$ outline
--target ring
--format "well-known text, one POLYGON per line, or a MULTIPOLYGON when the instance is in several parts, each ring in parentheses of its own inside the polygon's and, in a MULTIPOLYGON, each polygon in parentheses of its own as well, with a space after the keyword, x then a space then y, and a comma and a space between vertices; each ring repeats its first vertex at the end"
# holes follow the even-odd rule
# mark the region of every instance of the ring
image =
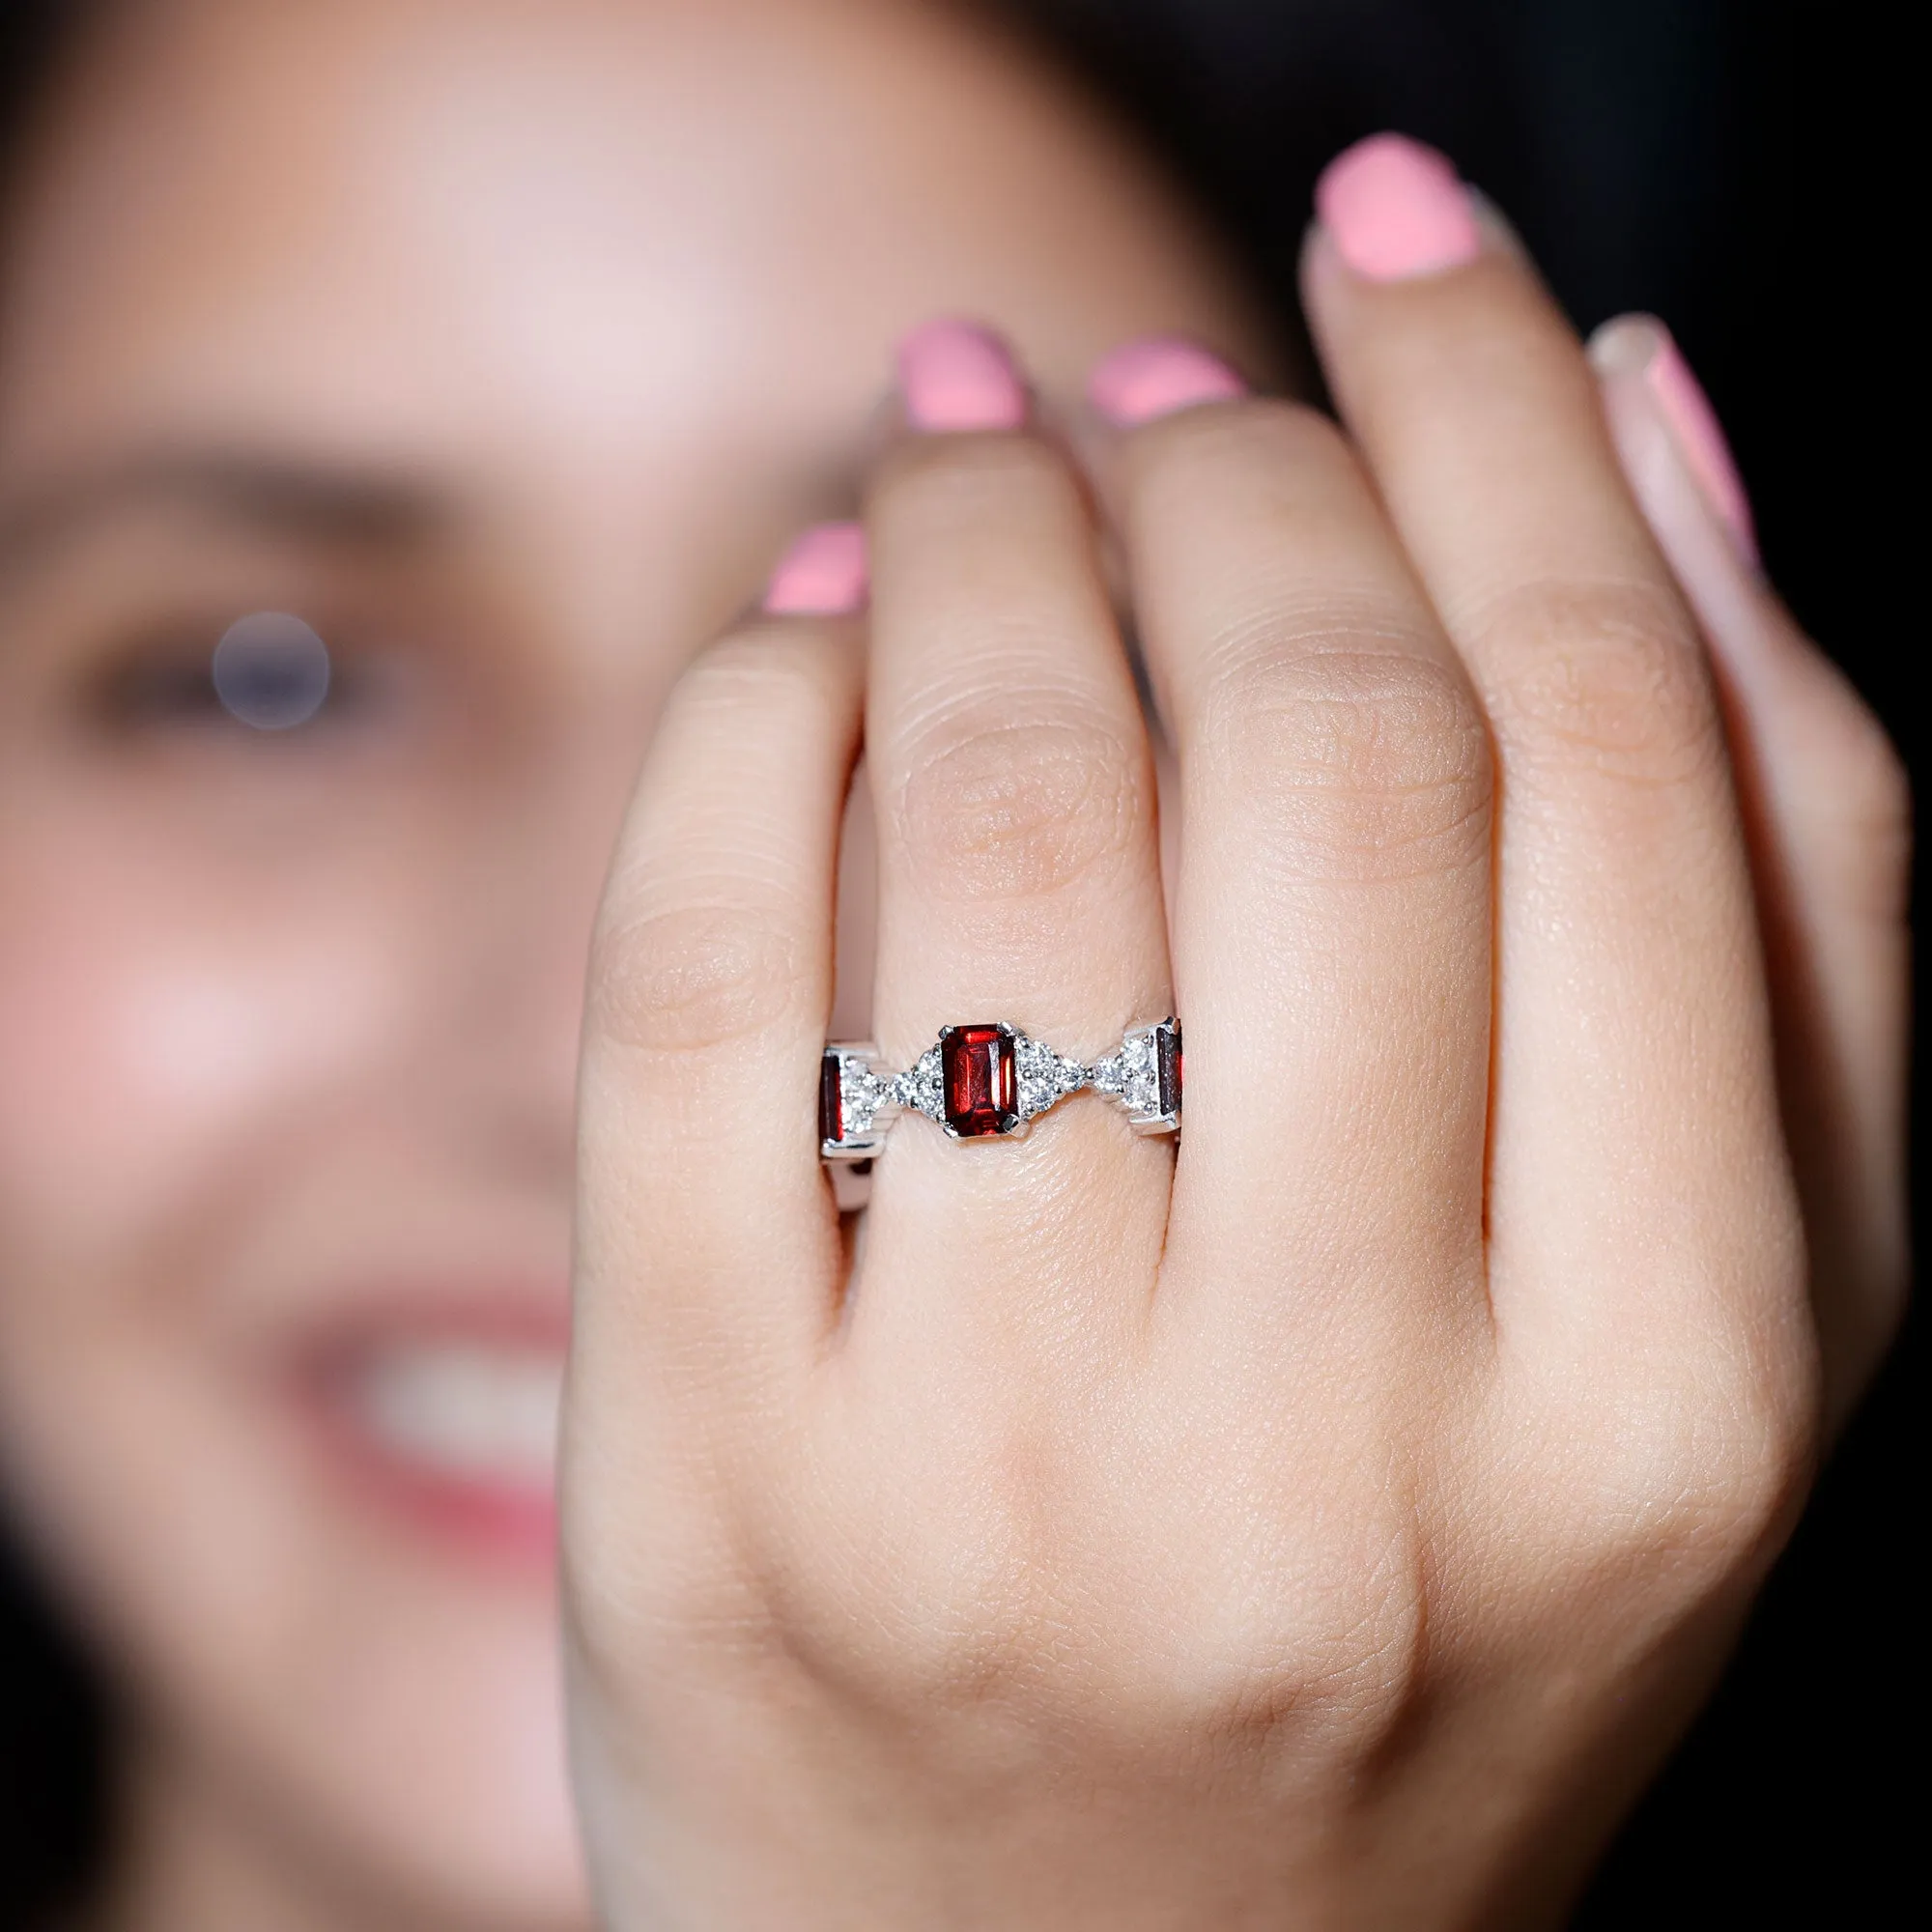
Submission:
POLYGON ((936 1043, 904 1072, 886 1072, 869 1043, 836 1042, 826 1045, 821 1064, 819 1105, 820 1152, 826 1161, 869 1161, 879 1152, 892 1123, 904 1110, 924 1114, 955 1141, 1023 1137, 1034 1120, 1069 1094, 1090 1089, 1122 1104, 1137 1133, 1174 1133, 1180 1123, 1183 1063, 1179 1021, 1172 1017, 1126 1031, 1119 1051, 1089 1065, 1066 1057, 1005 1021, 943 1027, 936 1043))

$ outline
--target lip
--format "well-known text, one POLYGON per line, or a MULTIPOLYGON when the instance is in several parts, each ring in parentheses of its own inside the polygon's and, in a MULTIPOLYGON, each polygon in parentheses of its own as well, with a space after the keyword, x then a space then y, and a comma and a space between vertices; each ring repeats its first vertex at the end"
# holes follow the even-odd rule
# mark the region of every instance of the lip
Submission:
POLYGON ((308 1334, 294 1352, 287 1383, 298 1415, 329 1475, 343 1492, 421 1545, 471 1562, 550 1576, 554 1566, 558 1514, 553 1475, 456 1470, 407 1451, 393 1437, 371 1427, 363 1389, 378 1363, 434 1350, 483 1351, 562 1363, 568 1340, 568 1316, 560 1295, 468 1295, 412 1291, 357 1298, 360 1305, 308 1334))

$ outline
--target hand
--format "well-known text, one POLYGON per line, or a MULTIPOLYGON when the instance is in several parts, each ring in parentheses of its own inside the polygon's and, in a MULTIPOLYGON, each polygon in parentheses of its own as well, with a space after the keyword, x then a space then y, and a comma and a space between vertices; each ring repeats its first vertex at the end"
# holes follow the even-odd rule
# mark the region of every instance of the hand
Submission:
POLYGON ((1809 1480, 1825 1397, 1841 1413, 1892 1322, 1899 1287, 1902 784, 1878 730, 1738 560, 1627 333, 1605 345, 1607 394, 1502 231, 1473 225, 1420 274, 1387 273, 1335 197, 1306 260, 1307 303, 1349 438, 1306 408, 1245 397, 1198 352, 1137 350, 1103 371, 1091 497, 1066 456, 985 370, 977 432, 938 434, 912 357, 907 427, 870 479, 871 615, 753 621, 703 653, 674 697, 639 787, 601 919, 583 1071, 578 1326, 565 1430, 565 1560, 579 1788, 610 1923, 655 1928, 1490 1927, 1555 1922, 1607 1832, 1703 1694, 1809 1480), (1170 1009, 1186 1023, 1186 1130, 1177 1152, 1091 1094, 1064 1101, 1021 1142, 956 1146, 915 1118, 895 1128, 855 1244, 843 1234, 815 1153, 814 1098, 831 992, 836 839, 862 711, 879 849, 876 1033, 889 1064, 906 1065, 948 1021, 1004 1018, 1084 1059, 1170 1009), (1094 500, 1124 569, 1179 789, 1170 917, 1157 850, 1154 757, 1105 586, 1094 500))

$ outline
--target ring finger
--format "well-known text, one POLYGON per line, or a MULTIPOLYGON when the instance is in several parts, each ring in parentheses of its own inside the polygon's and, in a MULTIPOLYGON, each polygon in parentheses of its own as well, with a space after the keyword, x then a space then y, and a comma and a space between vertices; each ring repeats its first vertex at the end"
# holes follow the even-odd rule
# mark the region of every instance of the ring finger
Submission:
MULTIPOLYGON (((909 1065, 947 1024, 1009 1022, 1063 1054, 1088 1063, 1119 1045, 1124 1026, 1165 1015, 1169 994, 1151 753, 1130 668, 1109 608, 1086 500, 1066 461, 1028 429, 1025 389, 1002 345, 977 329, 943 322, 910 338, 900 363, 908 432, 885 457, 867 497, 873 636, 866 742, 880 843, 876 1033, 889 1063, 909 1065)), ((1026 1302, 1001 1296, 998 1256, 1013 1258, 1009 1276, 1076 1283, 1075 1301, 1105 1303, 1120 1279, 1152 1280, 1165 1215, 1171 1156, 1161 1143, 1135 1140, 1121 1110, 1084 1094, 1044 1114, 1026 1136, 957 1145, 918 1120, 901 1122, 874 1187, 867 1249, 895 1256, 893 1309, 933 1333, 955 1319, 1005 1321, 1026 1302), (960 1265, 976 1273, 970 1294, 959 1293, 960 1265)))

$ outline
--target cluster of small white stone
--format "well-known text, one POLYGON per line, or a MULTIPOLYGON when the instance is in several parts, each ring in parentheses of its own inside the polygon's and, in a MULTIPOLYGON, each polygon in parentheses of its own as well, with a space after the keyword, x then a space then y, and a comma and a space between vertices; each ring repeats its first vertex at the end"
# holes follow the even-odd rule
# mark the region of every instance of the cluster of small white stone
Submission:
POLYGON ((1119 1063, 1120 1078, 1116 1091, 1125 1105, 1136 1113, 1158 1114, 1160 1110, 1158 1063, 1153 1034, 1149 1031, 1130 1035, 1124 1039, 1119 1063))
POLYGON ((894 1099, 893 1081, 881 1077, 862 1060, 852 1054, 839 1056, 839 1074, 841 1100, 841 1124, 845 1140, 857 1139, 870 1131, 879 1110, 894 1099))
POLYGON ((1014 1040, 1015 1066, 1018 1079, 1019 1114, 1028 1119, 1048 1109, 1064 1097, 1093 1084, 1090 1069, 1080 1063, 1064 1057, 1049 1046, 1023 1034, 1016 1034, 1014 1040))
POLYGON ((936 1044, 924 1052, 910 1069, 894 1077, 890 1083, 890 1097, 898 1105, 915 1110, 937 1122, 945 1122, 941 1051, 936 1044))

